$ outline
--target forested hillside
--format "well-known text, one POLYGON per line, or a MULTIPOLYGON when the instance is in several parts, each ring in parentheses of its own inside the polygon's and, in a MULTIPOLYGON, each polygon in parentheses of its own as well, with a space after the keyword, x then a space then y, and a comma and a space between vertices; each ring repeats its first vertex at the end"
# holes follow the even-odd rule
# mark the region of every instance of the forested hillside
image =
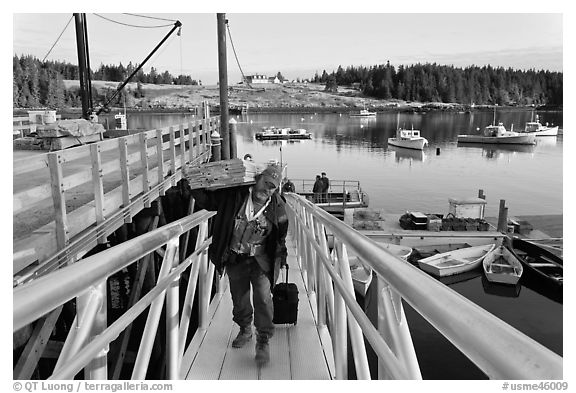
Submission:
POLYGON ((486 66, 482 67, 472 66, 464 68, 433 64, 419 64, 395 68, 389 63, 370 67, 357 67, 351 66, 343 69, 340 65, 336 71, 329 74, 325 71, 320 77, 317 73, 312 81, 319 83, 326 83, 328 91, 336 86, 356 84, 361 91, 367 96, 384 99, 398 99, 407 101, 452 103, 486 105, 542 105, 561 106, 563 102, 563 74, 558 72, 528 70, 524 71, 486 66))
MULTIPOLYGON (((78 80, 79 76, 78 66, 68 63, 53 61, 42 62, 33 56, 13 56, 13 108, 45 107, 52 108, 73 107, 80 107, 81 103, 78 89, 66 89, 63 80, 78 80)), ((148 74, 139 69, 130 82, 176 85, 196 85, 200 83, 189 76, 181 75, 174 77, 167 71, 159 73, 153 66, 148 74)), ((92 73, 92 80, 116 81, 120 83, 133 73, 137 67, 129 63, 128 66, 101 65, 98 70, 92 73)), ((101 96, 94 97, 95 102, 106 100, 114 91, 110 89, 101 96)), ((125 91, 120 93, 112 104, 121 104, 124 100, 125 91)), ((142 92, 137 89, 130 94, 137 98, 142 92)))
MULTIPOLYGON (((388 63, 369 67, 358 66, 341 67, 329 74, 325 70, 320 77, 317 73, 310 81, 325 84, 327 92, 338 93, 338 86, 350 86, 359 90, 364 96, 376 99, 395 99, 412 102, 434 102, 483 105, 534 105, 563 106, 563 74, 559 72, 529 70, 525 71, 486 66, 482 67, 474 66, 463 68, 434 64, 419 64, 395 67, 388 63)), ((58 109, 66 107, 81 107, 78 87, 66 89, 63 80, 78 80, 78 66, 68 63, 53 61, 42 62, 33 56, 13 56, 13 108, 44 107, 58 109)), ((184 75, 173 76, 167 71, 161 73, 152 67, 149 74, 139 70, 131 80, 136 83, 136 88, 122 91, 110 105, 121 106, 126 102, 131 102, 145 96, 140 84, 185 85, 197 85, 202 83, 184 75)), ((102 65, 92 73, 92 80, 123 82, 137 67, 131 64, 127 66, 102 65)), ((106 102, 116 89, 109 87, 103 90, 93 90, 94 103, 106 102)))

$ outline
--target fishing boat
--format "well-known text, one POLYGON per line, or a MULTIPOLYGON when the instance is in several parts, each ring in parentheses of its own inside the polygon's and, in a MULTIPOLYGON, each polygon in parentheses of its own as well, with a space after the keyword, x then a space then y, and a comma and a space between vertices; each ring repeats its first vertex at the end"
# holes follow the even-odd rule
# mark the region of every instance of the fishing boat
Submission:
POLYGON ((454 275, 475 269, 479 267, 487 253, 493 250, 495 246, 494 244, 489 244, 473 247, 469 247, 438 254, 419 260, 418 264, 421 269, 429 273, 439 277, 454 275))
POLYGON ((503 124, 499 123, 498 125, 490 125, 484 128, 482 135, 472 135, 468 134, 462 135, 458 135, 457 140, 458 143, 473 143, 496 144, 511 144, 532 145, 536 144, 535 135, 526 133, 522 133, 506 130, 503 124))
POLYGON ((563 287, 563 259, 539 246, 528 241, 517 238, 512 239, 512 251, 522 264, 525 270, 525 275, 530 275, 539 280, 544 284, 559 287, 563 287))
POLYGON ((532 134, 538 137, 545 136, 557 136, 559 127, 555 126, 549 127, 548 124, 544 125, 540 124, 538 115, 536 115, 535 121, 531 121, 526 123, 524 131, 520 131, 520 133, 532 134))
POLYGON ((485 276, 490 282, 514 285, 518 283, 523 272, 523 268, 518 258, 507 248, 501 245, 495 248, 486 255, 483 261, 483 267, 485 276))
POLYGON ((366 109, 362 109, 359 113, 350 113, 349 117, 360 117, 364 118, 371 117, 376 117, 377 113, 376 112, 372 112, 366 109))
POLYGON ((428 145, 428 140, 420 135, 420 131, 412 129, 411 130, 403 129, 399 128, 396 133, 396 137, 392 138, 388 138, 388 144, 394 146, 410 149, 421 150, 428 145))
POLYGON ((258 140, 280 140, 303 139, 311 139, 312 134, 303 129, 281 128, 273 127, 263 127, 261 132, 257 132, 254 137, 258 140))

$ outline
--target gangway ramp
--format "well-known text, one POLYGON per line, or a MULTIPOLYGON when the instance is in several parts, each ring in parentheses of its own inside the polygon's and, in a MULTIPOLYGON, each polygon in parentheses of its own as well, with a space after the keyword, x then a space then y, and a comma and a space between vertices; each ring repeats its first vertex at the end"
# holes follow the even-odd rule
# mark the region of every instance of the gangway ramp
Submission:
MULTIPOLYGON (((183 377, 188 380, 329 380, 334 375, 327 360, 332 358, 325 354, 315 320, 311 301, 308 296, 296 257, 294 244, 289 236, 287 240, 289 271, 290 269, 289 281, 296 283, 299 291, 299 303, 298 320, 296 325, 276 325, 275 335, 270 339, 270 363, 261 367, 255 363, 255 334, 250 342, 242 348, 232 348, 231 343, 240 329, 232 320, 232 303, 229 288, 225 279, 225 289, 204 337, 191 361, 184 357, 181 369, 183 377)), ((281 273, 279 280, 283 278, 281 273)))

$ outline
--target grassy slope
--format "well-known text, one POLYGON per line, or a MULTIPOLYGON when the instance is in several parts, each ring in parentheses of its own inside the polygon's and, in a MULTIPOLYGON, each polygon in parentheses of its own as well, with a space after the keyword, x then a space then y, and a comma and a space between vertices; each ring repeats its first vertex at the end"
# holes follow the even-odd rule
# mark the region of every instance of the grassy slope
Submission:
MULTIPOLYGON (((318 108, 322 107, 346 109, 366 108, 385 108, 387 104, 398 102, 400 106, 409 105, 404 102, 396 100, 380 100, 364 97, 359 91, 345 87, 338 87, 338 93, 329 93, 324 91, 324 85, 316 84, 293 84, 284 85, 270 84, 256 86, 258 89, 251 89, 246 86, 235 85, 229 87, 229 106, 242 106, 249 103, 250 107, 268 108, 318 108)), ((219 86, 183 86, 143 84, 144 97, 140 99, 134 99, 134 104, 142 108, 184 108, 196 106, 206 99, 212 105, 219 105, 219 86)), ((114 90, 118 86, 118 82, 93 81, 93 89, 100 91, 107 89, 114 90)), ((65 81, 67 88, 79 87, 78 81, 65 81)), ((126 88, 130 91, 136 90, 136 83, 129 83, 126 88)), ((418 106, 421 104, 413 103, 409 106, 418 106)))

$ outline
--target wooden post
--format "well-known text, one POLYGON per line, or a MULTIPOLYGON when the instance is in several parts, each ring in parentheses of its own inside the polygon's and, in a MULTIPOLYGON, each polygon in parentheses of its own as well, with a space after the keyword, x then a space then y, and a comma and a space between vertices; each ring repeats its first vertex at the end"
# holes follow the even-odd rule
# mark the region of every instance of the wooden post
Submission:
POLYGON ((507 215, 508 209, 505 205, 505 200, 500 200, 500 202, 498 220, 497 230, 500 232, 507 232, 507 215))
POLYGON ((230 159, 237 158, 237 121, 233 118, 229 120, 229 127, 230 147, 230 159))
MULTIPOLYGON (((103 223, 105 219, 104 214, 104 194, 101 163, 100 144, 91 144, 90 149, 92 165, 92 181, 94 189, 95 207, 95 212, 96 224, 99 225, 103 223)), ((98 236, 97 240, 98 244, 105 244, 107 241, 105 236, 98 236)))
POLYGON ((221 140, 220 136, 217 131, 214 131, 211 135, 211 147, 212 157, 210 161, 220 161, 221 159, 221 140))
POLYGON ((63 160, 61 152, 55 152, 53 153, 48 153, 48 161, 50 172, 53 204, 55 212, 55 224, 56 238, 58 250, 61 250, 67 246, 68 242, 68 226, 66 214, 66 206, 63 174, 62 167, 63 160))
MULTIPOLYGON (((125 208, 129 205, 131 200, 130 189, 130 181, 128 159, 128 150, 127 148, 128 142, 126 137, 118 138, 120 157, 120 165, 122 180, 122 185, 123 207, 125 208)), ((132 223, 132 212, 128 211, 125 219, 125 223, 132 223)))
MULTIPOLYGON (((156 132, 157 145, 156 143, 157 151, 157 156, 158 182, 160 183, 163 181, 164 175, 163 149, 162 129, 157 129, 156 132)), ((165 190, 162 186, 159 191, 159 196, 165 196, 165 190)))
POLYGON ((189 135, 188 141, 189 139, 189 145, 188 158, 190 163, 194 162, 195 155, 194 151, 195 149, 194 145, 195 147, 194 141, 196 133, 196 130, 193 123, 189 121, 188 125, 189 135))
POLYGON ((227 21, 224 13, 217 13, 217 25, 218 47, 219 82, 220 108, 220 116, 221 122, 220 133, 222 140, 222 144, 221 148, 222 154, 222 159, 227 160, 231 158, 230 145, 230 140, 228 128, 228 120, 229 116, 228 111, 228 91, 226 45, 226 27, 227 21))
MULTIPOLYGON (((147 136, 145 132, 139 134, 140 151, 141 155, 142 170, 143 170, 142 176, 143 196, 149 191, 150 185, 148 175, 149 163, 148 165, 147 146, 147 136)), ((144 207, 150 207, 150 201, 148 197, 144 197, 144 207)), ((158 179, 160 183, 163 179, 158 179)))
MULTIPOLYGON (((176 172, 176 162, 175 141, 175 134, 173 126, 169 127, 170 145, 171 170, 173 176, 176 172)), ((172 182, 172 186, 176 186, 176 183, 174 179, 172 182)))
POLYGON ((186 160, 185 135, 184 136, 185 131, 184 124, 180 124, 179 128, 180 136, 180 157, 181 169, 184 169, 186 164, 186 160))

